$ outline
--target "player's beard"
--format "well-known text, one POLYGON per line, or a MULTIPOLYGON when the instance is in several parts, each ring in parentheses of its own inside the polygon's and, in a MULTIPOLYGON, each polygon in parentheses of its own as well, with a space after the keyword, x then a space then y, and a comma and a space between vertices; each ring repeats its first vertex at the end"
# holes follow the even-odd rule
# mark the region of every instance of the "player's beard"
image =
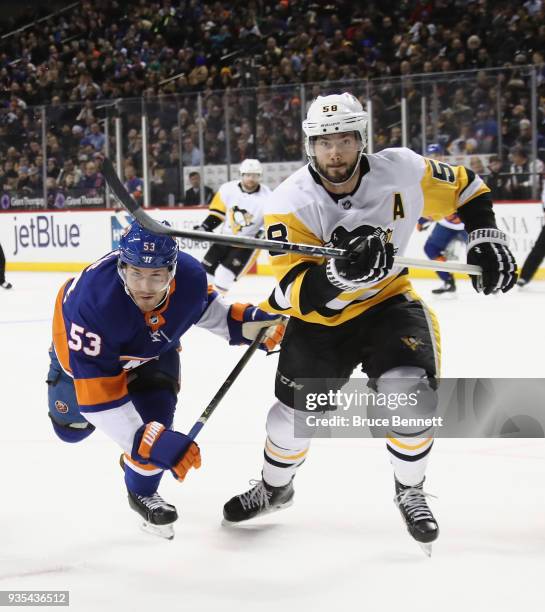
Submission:
POLYGON ((321 166, 316 159, 315 163, 319 174, 328 181, 334 184, 341 184, 351 179, 359 162, 359 157, 357 157, 355 161, 349 166, 344 165, 337 168, 330 168, 321 166))

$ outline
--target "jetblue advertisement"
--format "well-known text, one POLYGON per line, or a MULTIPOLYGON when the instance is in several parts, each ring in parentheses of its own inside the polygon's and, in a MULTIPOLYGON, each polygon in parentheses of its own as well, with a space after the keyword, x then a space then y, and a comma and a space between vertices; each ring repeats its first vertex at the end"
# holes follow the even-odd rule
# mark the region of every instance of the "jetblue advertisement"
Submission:
MULTIPOLYGON (((120 237, 133 218, 125 212, 104 211, 33 212, 27 211, 11 211, 0 214, 0 242, 4 250, 9 269, 30 270, 71 270, 91 263, 106 253, 118 247, 120 237)), ((148 212, 157 220, 166 220, 175 228, 192 230, 194 225, 200 224, 207 214, 207 209, 173 210, 152 209, 148 212)), ((208 245, 188 240, 180 239, 180 247, 201 260, 208 245)))
MULTIPOLYGON (((13 266, 19 269, 63 270, 62 264, 66 263, 66 269, 71 270, 80 265, 91 263, 106 253, 118 247, 119 237, 133 218, 125 212, 101 211, 32 212, 22 211, 0 213, 0 243, 3 247, 9 267, 13 266)), ((524 260, 541 228, 542 216, 540 203, 504 203, 495 205, 498 226, 508 234, 512 251, 519 262, 524 260)), ((175 229, 190 230, 205 219, 208 211, 204 208, 149 209, 148 213, 158 221, 167 220, 175 229)), ((179 239, 180 248, 201 260, 210 244, 187 239, 179 239)), ((424 243, 427 237, 425 231, 413 235, 407 257, 422 257, 424 243)), ((262 253, 259 260, 263 264, 268 262, 267 255, 262 253)), ((456 258, 466 258, 462 252, 456 254, 456 258)))

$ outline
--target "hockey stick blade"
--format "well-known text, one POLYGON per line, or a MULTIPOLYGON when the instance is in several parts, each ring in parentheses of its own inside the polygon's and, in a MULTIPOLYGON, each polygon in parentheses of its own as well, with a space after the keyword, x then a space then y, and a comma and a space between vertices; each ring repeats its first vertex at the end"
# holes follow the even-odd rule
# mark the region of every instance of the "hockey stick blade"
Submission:
MULTIPOLYGON (((191 230, 178 230, 155 221, 131 196, 120 180, 110 159, 105 157, 103 161, 103 173, 107 183, 116 198, 128 212, 132 214, 142 227, 153 233, 191 239, 206 242, 239 248, 262 249, 273 252, 292 252, 314 257, 327 257, 337 259, 349 259, 345 250, 331 247, 312 245, 221 234, 191 230)), ((457 271, 472 275, 481 275, 483 270, 478 266, 452 262, 441 262, 433 260, 422 260, 396 256, 394 260, 394 265, 451 272, 457 271)))

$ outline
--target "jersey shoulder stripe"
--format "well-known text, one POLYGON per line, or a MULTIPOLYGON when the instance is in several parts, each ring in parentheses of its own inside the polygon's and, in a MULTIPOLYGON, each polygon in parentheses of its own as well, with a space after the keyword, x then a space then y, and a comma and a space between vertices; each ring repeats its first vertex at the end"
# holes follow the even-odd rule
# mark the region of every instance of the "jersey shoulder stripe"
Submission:
POLYGON ((224 218, 226 211, 226 205, 222 197, 221 188, 214 196, 209 206, 209 212, 218 216, 222 219, 224 218))
POLYGON ((78 403, 82 408, 86 407, 96 410, 103 410, 120 406, 128 401, 127 374, 123 371, 115 376, 95 378, 85 378, 75 379, 74 382, 78 403))
POLYGON ((52 336, 53 334, 53 344, 55 352, 61 366, 66 373, 71 375, 71 370, 69 362, 69 352, 65 322, 63 312, 63 301, 66 291, 74 281, 74 279, 70 279, 61 286, 58 292, 54 308, 52 336))
POLYGON ((457 208, 479 195, 490 191, 481 178, 471 171, 462 166, 452 166, 447 163, 425 158, 426 167, 424 175, 421 181, 421 186, 424 199, 424 205, 423 216, 432 218, 436 220, 446 217, 456 212, 457 208))

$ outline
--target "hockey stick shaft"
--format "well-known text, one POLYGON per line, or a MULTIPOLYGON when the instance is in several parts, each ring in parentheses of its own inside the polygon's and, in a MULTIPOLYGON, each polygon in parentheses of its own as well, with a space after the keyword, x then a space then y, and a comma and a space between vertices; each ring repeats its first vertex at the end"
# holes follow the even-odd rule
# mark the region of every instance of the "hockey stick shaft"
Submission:
POLYGON ((256 337, 252 342, 236 365, 227 377, 221 386, 191 429, 188 436, 194 440, 215 410, 219 403, 233 384, 261 343, 268 328, 262 328, 256 337))
MULTIPOLYGON (((263 249, 274 252, 291 252, 316 257, 327 257, 337 259, 348 259, 347 252, 343 249, 322 246, 285 242, 247 237, 215 234, 209 232, 190 230, 178 230, 155 221, 130 195, 118 177, 112 163, 107 157, 103 159, 103 173, 111 191, 128 212, 132 214, 142 227, 153 233, 191 239, 200 241, 241 248, 258 249, 263 249)), ((419 259, 396 256, 394 260, 394 265, 399 266, 450 272, 457 271, 472 275, 482 275, 482 269, 478 266, 460 263, 423 260, 419 259)))

